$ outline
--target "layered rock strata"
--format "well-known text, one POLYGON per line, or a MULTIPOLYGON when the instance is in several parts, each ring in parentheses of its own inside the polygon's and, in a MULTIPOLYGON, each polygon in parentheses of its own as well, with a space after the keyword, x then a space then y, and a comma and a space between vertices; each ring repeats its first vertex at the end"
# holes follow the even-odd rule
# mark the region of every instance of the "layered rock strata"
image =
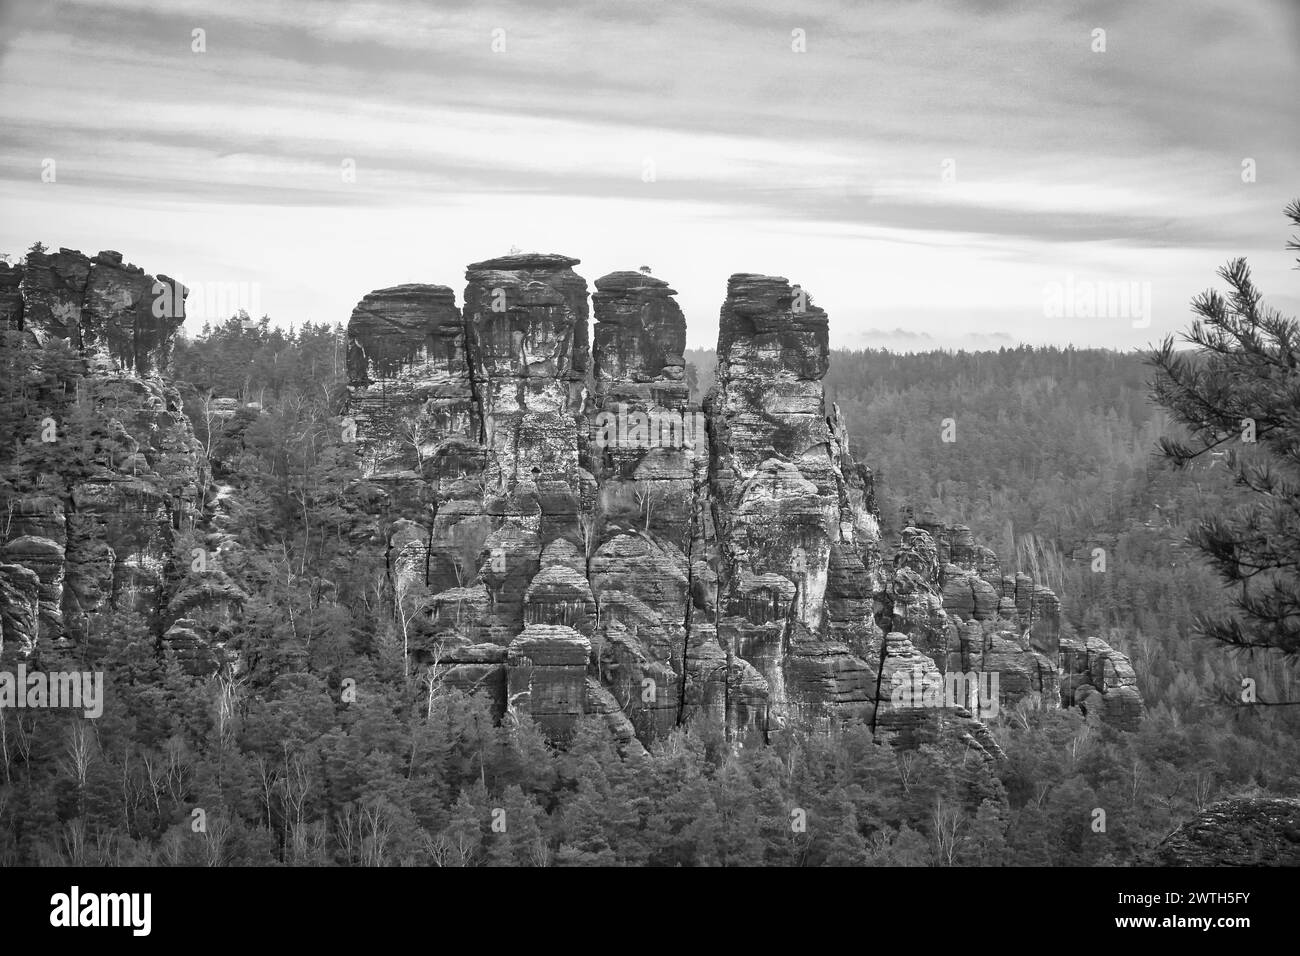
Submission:
MULTIPOLYGON (((716 384, 703 409, 691 403, 684 373, 685 320, 668 284, 643 272, 616 272, 596 280, 592 297, 569 256, 523 254, 471 264, 461 308, 447 286, 414 283, 375 291, 361 299, 349 322, 349 410, 375 541, 385 547, 395 618, 408 623, 407 651, 432 681, 489 694, 499 717, 530 713, 556 738, 567 734, 580 713, 599 714, 623 746, 634 749, 688 721, 709 715, 736 737, 766 737, 793 721, 825 725, 858 715, 883 736, 905 741, 951 732, 988 755, 998 752, 982 720, 1026 698, 1084 708, 1123 728, 1135 727, 1143 711, 1129 660, 1096 638, 1062 637, 1057 597, 1024 574, 1006 574, 965 528, 922 517, 887 550, 881 541, 871 471, 851 457, 844 421, 821 388, 828 361, 828 317, 803 290, 778 277, 733 275, 721 313, 716 384)), ((75 645, 98 609, 127 603, 150 614, 164 641, 197 674, 216 666, 209 608, 238 606, 244 596, 221 570, 220 498, 172 386, 159 376, 184 313, 185 289, 103 252, 93 258, 66 250, 32 253, 23 267, 0 266, 0 334, 27 404, 11 469, 20 476, 36 444, 76 436, 81 466, 57 481, 10 482, 0 547, 0 637, 12 652, 30 654, 41 639, 75 645), (189 571, 176 567, 175 543, 186 533, 207 548, 189 571), (196 526, 204 509, 217 512, 207 527, 196 526)))
POLYGON ((1084 640, 1065 638, 1061 639, 1061 703, 1066 706, 1075 706, 1089 714, 1096 710, 1105 722, 1124 730, 1135 730, 1145 714, 1145 707, 1137 686, 1137 677, 1128 657, 1098 638, 1091 637, 1084 640))
MULTIPOLYGON (((417 614, 412 656, 438 680, 487 689, 501 714, 533 713, 553 736, 565 736, 580 713, 600 713, 623 743, 649 742, 688 720, 710 714, 736 736, 767 736, 793 721, 828 724, 858 715, 884 736, 906 741, 951 732, 990 756, 999 752, 982 720, 1033 695, 1046 704, 1075 703, 1083 681, 1059 677, 1059 601, 1024 575, 1004 575, 993 552, 978 545, 967 528, 915 521, 887 557, 881 544, 871 471, 853 460, 840 410, 826 402, 822 382, 828 363, 828 317, 804 291, 781 277, 733 275, 721 313, 716 384, 703 409, 691 404, 684 373, 685 320, 668 284, 643 272, 616 272, 595 281, 590 347, 586 285, 567 256, 523 254, 472 264, 460 313, 444 286, 408 284, 363 297, 350 322, 351 406, 364 474, 380 493, 394 602, 417 614)), ((1112 650, 1088 687, 1115 699, 1106 716, 1128 720, 1126 675, 1112 650)))
MULTIPOLYGON (((0 334, 4 335, 5 370, 19 380, 11 407, 22 410, 13 436, 5 435, 6 489, 0 503, 0 626, 7 651, 29 656, 42 641, 58 646, 74 645, 87 637, 97 611, 109 607, 135 607, 162 629, 170 622, 166 608, 174 596, 174 543, 180 533, 194 532, 208 486, 206 462, 182 409, 178 390, 159 375, 169 358, 173 336, 184 319, 185 288, 164 275, 156 279, 111 251, 91 257, 63 248, 55 253, 32 251, 21 266, 0 265, 0 334)), ((202 635, 183 625, 176 630, 181 656, 201 668, 210 663, 202 635)))

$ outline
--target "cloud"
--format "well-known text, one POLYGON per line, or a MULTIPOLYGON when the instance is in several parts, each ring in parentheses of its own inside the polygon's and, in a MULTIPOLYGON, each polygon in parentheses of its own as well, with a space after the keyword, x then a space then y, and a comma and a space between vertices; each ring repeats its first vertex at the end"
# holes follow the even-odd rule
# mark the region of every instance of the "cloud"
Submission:
POLYGON ((310 270, 339 257, 353 264, 345 282, 332 271, 308 278, 312 294, 270 298, 276 320, 343 319, 363 292, 384 283, 368 271, 408 258, 413 270, 395 281, 446 281, 466 263, 532 237, 539 249, 629 256, 609 268, 681 261, 671 279, 692 319, 692 341, 706 343, 728 271, 797 273, 832 312, 832 336, 844 341, 903 312, 943 342, 993 324, 1005 334, 1132 345, 1133 330, 1043 321, 1040 289, 1066 272, 1152 282, 1170 329, 1184 322, 1188 297, 1214 281, 1213 268, 1235 254, 1259 259, 1260 280, 1286 289, 1282 209, 1300 177, 1300 126, 1294 122, 1293 91, 1300 83, 1293 4, 1193 1, 1161 8, 1125 3, 824 3, 801 10, 781 0, 444 3, 318 2, 90 0, 6 8, 0 64, 0 203, 0 244, 15 250, 33 242, 118 248, 155 271, 145 252, 187 250, 193 260, 164 268, 210 270, 240 259, 310 270), (269 237, 296 237, 301 253, 273 249, 269 237), (58 183, 40 181, 43 159, 57 160, 58 183), (192 29, 206 29, 207 53, 191 52, 192 29), (806 31, 807 53, 790 49, 793 29, 806 31), (1092 52, 1092 30, 1106 29, 1106 52, 1092 52), (1258 181, 1243 184, 1240 164, 1253 159, 1258 181), (474 237, 474 256, 459 255, 456 237, 474 237), (355 183, 341 177, 342 160, 355 160, 355 183))

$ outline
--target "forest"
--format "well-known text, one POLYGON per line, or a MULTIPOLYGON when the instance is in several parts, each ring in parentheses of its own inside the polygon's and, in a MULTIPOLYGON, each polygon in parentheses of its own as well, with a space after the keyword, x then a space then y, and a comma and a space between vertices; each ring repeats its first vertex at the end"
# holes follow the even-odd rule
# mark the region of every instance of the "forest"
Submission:
MULTIPOLYGON (((1028 347, 978 353, 833 351, 825 385, 849 423, 853 454, 872 468, 885 540, 922 512, 969 526, 1011 568, 1027 569, 1061 596, 1065 633, 1100 636, 1133 660, 1148 713, 1138 732, 1123 733, 1072 710, 1026 704, 1003 714, 992 730, 1008 759, 990 766, 942 738, 907 751, 879 745, 861 723, 824 731, 794 724, 765 745, 737 745, 707 720, 681 727, 640 759, 621 758, 600 720, 586 717, 568 747, 555 748, 527 717, 495 722, 482 697, 420 687, 404 665, 401 634, 382 595, 383 558, 356 546, 356 466, 335 425, 346 388, 344 329, 315 323, 288 330, 243 315, 178 340, 170 371, 218 487, 233 501, 224 531, 242 544, 225 569, 247 596, 221 637, 245 667, 195 680, 161 646, 155 620, 123 606, 98 612, 89 636, 74 648, 41 648, 44 660, 108 673, 106 713, 92 723, 54 712, 0 713, 0 864, 353 866, 1130 865, 1187 818, 1223 796, 1300 794, 1300 726, 1294 708, 1242 705, 1242 678, 1254 680, 1262 702, 1296 699, 1295 671, 1276 657, 1235 655, 1196 635, 1198 616, 1222 610, 1226 588, 1186 541, 1195 521, 1240 493, 1214 458, 1176 472, 1156 455, 1156 441, 1173 426, 1149 397, 1151 370, 1143 354, 1028 347), (218 399, 238 400, 234 416, 213 414, 218 399), (956 420, 956 442, 941 441, 942 420, 956 420), (1094 570, 1097 547, 1108 556, 1104 573, 1094 570)), ((63 493, 82 468, 112 452, 112 432, 65 395, 67 440, 55 446, 27 440, 0 464, 0 487, 6 494, 63 493)), ((9 435, 36 412, 22 369, 6 367, 0 386, 0 424, 9 435)), ((712 353, 691 351, 687 376, 701 399, 712 378, 712 353)), ((181 535, 174 546, 180 581, 197 538, 181 535)))

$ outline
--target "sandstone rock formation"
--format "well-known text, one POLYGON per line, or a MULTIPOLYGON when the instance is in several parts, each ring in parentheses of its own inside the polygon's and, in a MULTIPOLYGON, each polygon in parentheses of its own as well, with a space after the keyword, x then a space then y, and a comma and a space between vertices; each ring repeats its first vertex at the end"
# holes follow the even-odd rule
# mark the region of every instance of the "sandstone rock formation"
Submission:
POLYGON ((23 265, 6 269, 8 278, 0 283, 0 289, 12 289, 16 273, 19 302, 14 300, 11 291, 0 300, 8 327, 28 332, 40 343, 60 338, 84 354, 94 367, 108 371, 159 372, 167 363, 172 337, 184 320, 184 288, 165 275, 155 279, 133 264, 123 263, 121 253, 106 250, 91 259, 74 250, 61 249, 56 253, 32 252, 23 265))
POLYGON ((1147 865, 1212 867, 1227 866, 1300 866, 1300 799, 1235 798, 1218 802, 1178 828, 1148 854, 1147 865))
MULTIPOLYGON (((26 411, 15 435, 5 437, 9 483, 0 503, 0 619, 3 642, 10 652, 30 655, 42 639, 60 646, 84 638, 91 613, 105 607, 129 604, 162 624, 172 582, 167 575, 176 534, 193 530, 207 490, 207 464, 182 410, 178 391, 158 374, 168 361, 173 336, 183 321, 185 289, 166 277, 154 278, 110 251, 91 258, 63 248, 56 253, 32 252, 21 266, 0 265, 0 332, 4 337, 6 370, 22 369, 18 407, 26 411)), ((192 659, 201 663, 200 636, 178 632, 192 659)))
POLYGON ((487 690, 500 714, 531 713, 560 738, 580 713, 600 713, 625 746, 648 743, 689 719, 711 714, 734 735, 766 737, 792 721, 826 724, 858 715, 883 736, 905 741, 950 732, 989 756, 999 753, 982 720, 1032 694, 1048 705, 1103 699, 1102 716, 1131 727, 1141 711, 1126 659, 1093 639, 1060 676, 1060 601, 1025 575, 1004 575, 993 552, 976 544, 969 529, 924 518, 906 529, 889 555, 881 541, 871 471, 853 460, 840 410, 827 404, 821 381, 828 367, 828 318, 804 290, 781 278, 747 274, 731 276, 721 314, 716 383, 703 408, 692 405, 684 374, 685 319, 667 282, 639 272, 616 272, 595 281, 593 338, 588 346, 587 285, 564 255, 520 254, 469 265, 462 312, 445 286, 407 284, 363 297, 349 322, 351 401, 362 471, 383 502, 376 534, 386 545, 395 604, 416 621, 411 653, 433 679, 487 690))
MULTIPOLYGON (((905 743, 950 733, 989 757, 999 752, 984 722, 1025 698, 1081 707, 1124 729, 1135 727, 1143 708, 1129 660, 1099 640, 1062 637, 1058 598, 1025 574, 1007 574, 968 529, 922 515, 890 543, 882 542, 871 470, 853 459, 840 409, 827 403, 828 317, 803 289, 780 277, 732 275, 721 311, 715 386, 702 408, 692 403, 684 372, 685 319, 667 282, 636 271, 597 278, 592 296, 570 257, 523 253, 469 265, 461 309, 448 286, 409 283, 364 295, 348 323, 349 418, 363 478, 356 490, 372 523, 362 536, 384 547, 392 604, 407 653, 429 682, 487 693, 501 720, 531 713, 552 736, 563 739, 581 713, 599 714, 624 749, 634 750, 690 720, 711 717, 736 739, 766 738, 794 722, 817 726, 859 716, 882 737, 905 743)), ((96 609, 129 605, 148 613, 160 639, 195 674, 217 666, 208 610, 239 605, 244 595, 221 569, 223 489, 214 489, 174 387, 160 377, 183 314, 184 289, 167 278, 156 280, 109 251, 92 258, 64 250, 32 253, 23 267, 0 266, 0 326, 11 365, 26 367, 28 452, 50 421, 56 436, 77 436, 79 465, 52 483, 32 473, 0 502, 0 648, 29 655, 42 642, 77 643, 96 609), (180 534, 207 545, 198 568, 176 568, 180 534)))
POLYGON ((1105 722, 1125 730, 1134 730, 1146 711, 1137 686, 1137 677, 1127 656, 1115 650, 1099 638, 1092 637, 1085 640, 1061 639, 1061 695, 1063 704, 1077 706, 1087 714, 1096 706, 1105 722))

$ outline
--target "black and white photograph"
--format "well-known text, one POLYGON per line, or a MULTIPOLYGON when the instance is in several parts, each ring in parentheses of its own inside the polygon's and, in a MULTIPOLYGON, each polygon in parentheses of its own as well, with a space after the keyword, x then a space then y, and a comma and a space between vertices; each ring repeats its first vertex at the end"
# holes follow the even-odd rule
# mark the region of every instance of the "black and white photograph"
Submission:
POLYGON ((1300 5, 1292 0, 535 0, 7 0, 0 16, 0 881, 31 896, 16 919, 38 931, 130 940, 197 923, 165 894, 229 892, 329 908, 347 895, 491 893, 498 867, 537 893, 536 868, 849 868, 827 892, 985 898, 985 887, 1039 900, 1033 931, 1180 940, 1179 929, 1231 947, 1266 927, 1268 873, 1300 862, 1300 5))

